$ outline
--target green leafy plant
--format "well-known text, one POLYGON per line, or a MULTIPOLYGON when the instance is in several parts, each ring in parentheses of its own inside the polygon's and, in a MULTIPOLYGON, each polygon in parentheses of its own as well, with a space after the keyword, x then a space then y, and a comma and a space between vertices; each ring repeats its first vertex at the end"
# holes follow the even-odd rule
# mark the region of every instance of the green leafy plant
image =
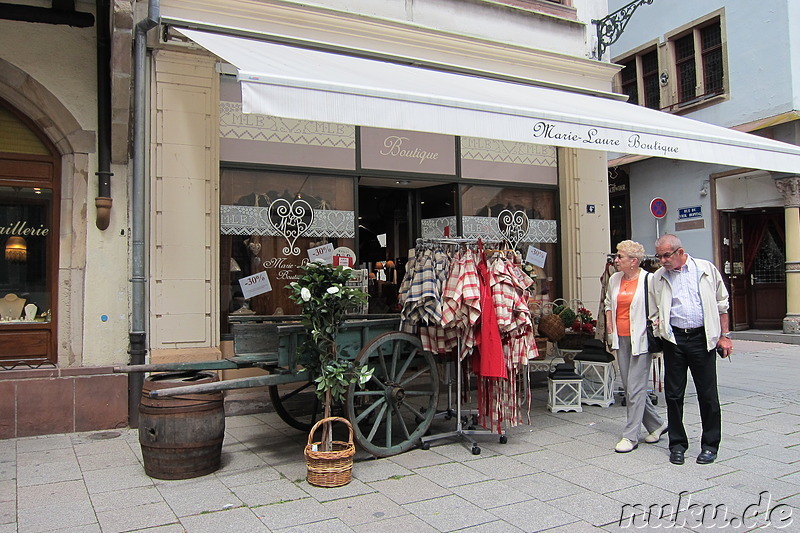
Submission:
POLYGON ((557 315, 561 318, 562 322, 567 329, 571 328, 574 322, 577 317, 577 313, 568 306, 566 305, 555 305, 553 308, 553 314, 557 315))
MULTIPOLYGON (((309 372, 316 385, 316 394, 324 403, 325 408, 324 417, 329 417, 332 402, 342 402, 347 389, 352 382, 362 386, 371 378, 373 370, 362 365, 358 365, 351 360, 340 358, 336 341, 339 330, 348 313, 358 310, 366 302, 367 296, 362 290, 347 285, 353 271, 347 267, 339 267, 317 262, 313 262, 301 267, 301 276, 287 287, 291 290, 290 299, 301 306, 302 322, 306 330, 305 339, 298 348, 298 360, 309 372)), ((330 433, 327 422, 323 430, 323 445, 330 445, 330 433)))

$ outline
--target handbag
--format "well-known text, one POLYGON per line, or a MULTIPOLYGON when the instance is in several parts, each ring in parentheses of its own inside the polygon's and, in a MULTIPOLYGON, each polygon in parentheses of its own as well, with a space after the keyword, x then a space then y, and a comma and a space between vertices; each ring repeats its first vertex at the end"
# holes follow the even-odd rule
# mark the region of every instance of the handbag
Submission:
POLYGON ((645 277, 644 285, 645 295, 645 310, 647 318, 646 321, 646 332, 647 336, 648 352, 652 354, 662 352, 663 350, 663 342, 662 338, 655 335, 653 327, 653 323, 649 318, 649 312, 648 279, 650 275, 648 272, 645 277))

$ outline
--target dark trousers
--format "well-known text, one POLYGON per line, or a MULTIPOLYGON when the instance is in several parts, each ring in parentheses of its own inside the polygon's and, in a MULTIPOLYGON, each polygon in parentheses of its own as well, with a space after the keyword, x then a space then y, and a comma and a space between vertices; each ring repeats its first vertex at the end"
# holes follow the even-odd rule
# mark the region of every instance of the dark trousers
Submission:
POLYGON ((688 450, 688 440, 683 421, 684 398, 687 381, 687 370, 691 371, 697 393, 702 425, 702 434, 701 443, 702 449, 717 452, 721 438, 721 412, 717 389, 716 358, 715 350, 706 350, 706 337, 703 328, 687 331, 674 328, 676 344, 664 341, 665 383, 665 393, 669 430, 669 450, 688 450))

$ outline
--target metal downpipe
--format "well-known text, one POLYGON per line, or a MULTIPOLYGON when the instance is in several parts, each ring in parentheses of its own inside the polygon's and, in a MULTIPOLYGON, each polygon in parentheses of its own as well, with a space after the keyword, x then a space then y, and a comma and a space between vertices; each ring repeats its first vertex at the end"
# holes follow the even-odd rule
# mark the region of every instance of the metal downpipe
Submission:
MULTIPOLYGON (((132 241, 131 260, 132 264, 131 285, 131 329, 129 333, 130 347, 130 364, 144 364, 147 351, 146 332, 146 245, 145 240, 146 220, 145 196, 146 188, 145 171, 147 147, 146 122, 147 113, 146 70, 146 42, 147 32, 158 24, 160 16, 159 0, 149 0, 147 17, 136 24, 134 42, 134 120, 133 163, 131 195, 131 237, 132 241)), ((139 420, 138 409, 144 378, 142 372, 129 373, 129 426, 138 428, 139 420)))

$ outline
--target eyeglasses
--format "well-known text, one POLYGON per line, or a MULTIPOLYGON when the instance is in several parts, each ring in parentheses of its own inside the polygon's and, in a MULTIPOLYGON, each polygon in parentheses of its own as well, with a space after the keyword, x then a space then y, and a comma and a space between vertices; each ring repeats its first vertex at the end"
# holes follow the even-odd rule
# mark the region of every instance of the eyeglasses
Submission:
POLYGON ((618 252, 615 256, 616 258, 621 260, 624 259, 628 258, 630 257, 619 253, 618 252))
POLYGON ((667 252, 663 254, 655 254, 655 258, 658 260, 665 259, 669 259, 674 255, 681 249, 679 248, 677 249, 676 249, 671 252, 667 252))

